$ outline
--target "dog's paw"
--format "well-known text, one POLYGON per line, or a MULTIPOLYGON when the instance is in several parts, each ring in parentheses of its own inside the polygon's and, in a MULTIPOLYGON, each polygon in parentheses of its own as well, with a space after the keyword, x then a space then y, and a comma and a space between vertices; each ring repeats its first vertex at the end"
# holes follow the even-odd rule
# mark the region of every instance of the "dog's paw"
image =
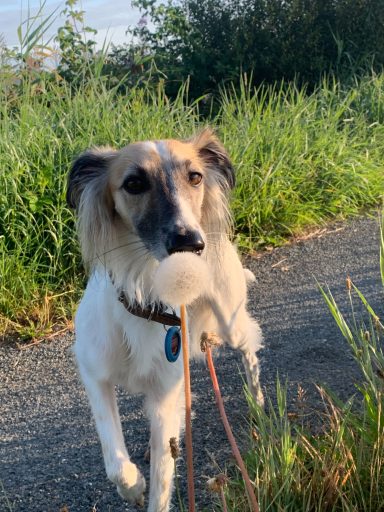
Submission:
POLYGON ((259 385, 257 388, 251 391, 257 404, 262 408, 264 408, 264 398, 263 393, 259 385))
POLYGON ((248 387, 251 394, 256 404, 262 408, 264 408, 264 397, 260 384, 258 380, 254 379, 255 380, 248 381, 248 387))
POLYGON ((255 282, 256 280, 256 278, 253 272, 248 269, 243 267, 243 270, 244 274, 247 284, 251 284, 255 282))
POLYGON ((118 465, 113 470, 108 472, 108 477, 112 482, 116 484, 118 494, 125 500, 137 505, 142 506, 144 505, 144 494, 146 486, 145 480, 135 464, 127 460, 124 461, 120 461, 118 465))

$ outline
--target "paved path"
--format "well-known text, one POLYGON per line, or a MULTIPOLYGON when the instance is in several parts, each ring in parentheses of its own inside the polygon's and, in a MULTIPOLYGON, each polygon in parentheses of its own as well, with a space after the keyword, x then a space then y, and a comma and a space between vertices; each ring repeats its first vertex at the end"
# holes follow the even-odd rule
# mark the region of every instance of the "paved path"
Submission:
MULTIPOLYGON (((105 477, 99 445, 84 393, 79 384, 70 350, 72 339, 69 335, 21 352, 11 345, 0 345, 0 478, 11 509, 0 486, 0 511, 31 512, 110 512, 135 510, 122 502, 105 477)), ((344 398, 354 392, 354 384, 359 375, 349 350, 339 333, 317 289, 315 278, 321 283, 327 283, 345 312, 349 311, 344 280, 348 273, 379 312, 384 313, 384 304, 379 272, 379 228, 376 219, 358 219, 344 225, 335 225, 320 237, 294 243, 248 261, 247 265, 256 273, 257 281, 251 292, 250 309, 259 320, 265 334, 265 349, 261 352, 263 388, 273 400, 277 371, 282 379, 289 378, 289 402, 293 408, 298 383, 307 390, 308 400, 317 403, 313 382, 326 383, 344 398)), ((197 489, 199 509, 213 510, 209 498, 203 490, 205 477, 215 473, 212 460, 221 463, 229 458, 229 452, 215 407, 205 366, 194 364, 192 370, 196 414, 194 435, 196 457, 197 489)), ((232 425, 239 431, 246 426, 247 407, 242 394, 242 384, 239 374, 240 361, 237 355, 227 350, 218 356, 218 373, 232 425)), ((132 458, 148 473, 148 467, 142 458, 149 435, 147 423, 140 409, 141 399, 128 397, 120 393, 120 404, 123 426, 132 458)), ((179 470, 184 471, 182 462, 179 470)))

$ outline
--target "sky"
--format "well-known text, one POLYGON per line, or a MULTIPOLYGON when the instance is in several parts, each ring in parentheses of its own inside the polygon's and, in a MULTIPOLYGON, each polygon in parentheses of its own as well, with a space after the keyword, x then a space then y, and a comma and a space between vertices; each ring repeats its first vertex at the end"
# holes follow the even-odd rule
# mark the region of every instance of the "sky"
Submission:
MULTIPOLYGON (((97 42, 100 48, 106 38, 116 45, 130 41, 130 37, 125 34, 126 30, 130 26, 136 25, 140 18, 140 14, 137 8, 132 8, 130 0, 82 0, 78 5, 81 9, 85 11, 85 24, 98 30, 98 34, 91 38, 97 42)), ((6 45, 12 47, 18 45, 17 29, 21 22, 27 18, 28 12, 28 5, 32 15, 37 13, 42 0, 0 0, 0 35, 3 35, 6 45)), ((62 26, 65 18, 58 14, 65 8, 65 0, 46 0, 43 13, 45 17, 57 8, 58 17, 46 35, 46 39, 55 34, 58 27, 62 26)))

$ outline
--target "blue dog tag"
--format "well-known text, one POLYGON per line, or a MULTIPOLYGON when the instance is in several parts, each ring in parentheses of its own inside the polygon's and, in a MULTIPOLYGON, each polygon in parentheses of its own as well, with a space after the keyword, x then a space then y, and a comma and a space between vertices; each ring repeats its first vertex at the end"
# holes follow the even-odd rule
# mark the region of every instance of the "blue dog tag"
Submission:
POLYGON ((180 329, 177 327, 170 327, 167 332, 165 339, 165 351, 166 357, 169 362, 175 362, 178 358, 181 348, 181 340, 180 329))

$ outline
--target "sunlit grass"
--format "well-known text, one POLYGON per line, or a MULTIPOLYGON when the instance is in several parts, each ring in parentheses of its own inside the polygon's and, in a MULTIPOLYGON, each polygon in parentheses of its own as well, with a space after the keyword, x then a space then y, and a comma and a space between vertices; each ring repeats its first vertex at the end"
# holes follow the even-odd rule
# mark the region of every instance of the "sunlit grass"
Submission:
POLYGON ((83 275, 75 233, 73 215, 65 203, 67 174, 74 157, 88 147, 101 144, 119 147, 136 140, 189 136, 208 122, 215 127, 225 144, 236 167, 238 179, 232 202, 240 245, 246 249, 280 243, 289 235, 333 217, 346 217, 379 202, 384 189, 382 158, 384 151, 383 103, 384 75, 363 80, 346 92, 338 85, 325 83, 318 91, 308 95, 292 86, 270 87, 253 92, 243 82, 241 94, 222 94, 220 114, 208 120, 201 117, 198 103, 187 107, 185 86, 176 100, 169 102, 161 85, 155 90, 133 89, 124 96, 106 87, 100 78, 91 79, 76 91, 60 82, 42 77, 38 83, 24 78, 16 93, 0 86, 0 272, 0 330, 13 328, 28 336, 41 332, 71 315, 83 283, 83 275))
POLYGON ((338 84, 324 82, 322 87, 310 95, 292 85, 283 85, 279 88, 261 88, 255 96, 243 85, 240 95, 224 95, 220 120, 220 131, 230 152, 236 163, 238 175, 238 185, 233 202, 236 224, 242 243, 247 247, 263 244, 278 244, 288 235, 295 234, 310 226, 318 225, 333 217, 343 218, 357 213, 360 209, 376 203, 384 190, 384 169, 381 156, 384 142, 384 128, 378 106, 375 101, 380 101, 384 86, 384 75, 361 81, 354 89, 345 90, 338 84))

